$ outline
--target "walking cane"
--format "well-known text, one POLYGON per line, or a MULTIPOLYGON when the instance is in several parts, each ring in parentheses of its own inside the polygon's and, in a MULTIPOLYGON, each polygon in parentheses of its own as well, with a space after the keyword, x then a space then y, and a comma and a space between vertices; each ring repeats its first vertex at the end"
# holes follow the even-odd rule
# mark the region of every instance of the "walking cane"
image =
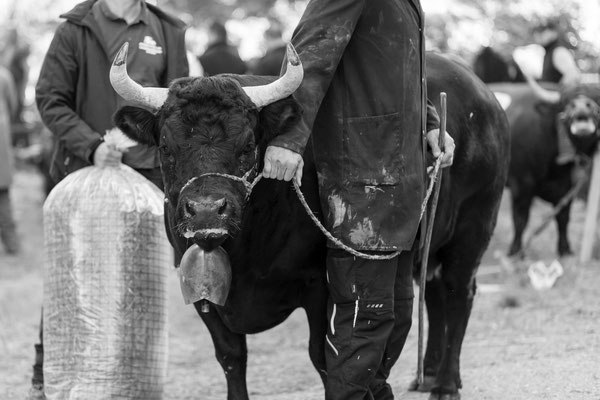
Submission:
MULTIPOLYGON (((433 228, 441 184, 442 178, 442 169, 440 168, 434 178, 435 180, 429 216, 427 223, 423 257, 422 259, 419 284, 420 286, 419 294, 418 315, 418 358, 417 381, 419 386, 423 384, 424 380, 424 344, 424 313, 425 291, 427 272, 427 268, 433 228)), ((439 146, 440 150, 444 153, 444 149, 446 126, 446 92, 440 92, 440 123, 439 146)))

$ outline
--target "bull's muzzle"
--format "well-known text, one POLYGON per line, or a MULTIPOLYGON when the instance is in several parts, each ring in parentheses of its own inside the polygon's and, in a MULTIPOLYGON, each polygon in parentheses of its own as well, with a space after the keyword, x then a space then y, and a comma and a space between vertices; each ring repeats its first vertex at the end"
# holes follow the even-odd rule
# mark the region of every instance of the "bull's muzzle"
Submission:
POLYGON ((216 199, 212 197, 205 197, 197 199, 185 199, 181 205, 183 213, 183 218, 188 221, 186 230, 182 233, 184 237, 191 240, 202 249, 206 251, 210 251, 221 245, 225 241, 229 234, 228 230, 223 225, 224 221, 231 217, 231 208, 228 201, 224 197, 216 199))

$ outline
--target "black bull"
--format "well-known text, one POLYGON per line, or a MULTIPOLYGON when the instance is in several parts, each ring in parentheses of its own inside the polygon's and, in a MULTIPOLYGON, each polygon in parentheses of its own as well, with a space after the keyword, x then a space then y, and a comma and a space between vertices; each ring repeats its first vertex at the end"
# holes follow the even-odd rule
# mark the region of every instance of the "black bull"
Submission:
MULTIPOLYGON (((326 240, 306 214, 289 183, 266 179, 260 181, 244 206, 242 185, 223 177, 208 176, 196 179, 179 199, 179 191, 190 178, 189 173, 225 172, 239 176, 255 163, 254 150, 258 148, 257 167, 259 171, 266 144, 275 133, 284 131, 299 119, 298 105, 289 97, 257 110, 252 108, 237 82, 245 86, 265 83, 273 78, 225 75, 211 78, 184 78, 173 83, 164 106, 154 115, 140 109, 126 108, 119 111, 115 118, 119 127, 133 138, 146 143, 158 141, 166 186, 169 235, 179 255, 195 241, 210 246, 221 244, 227 251, 231 260, 233 277, 229 296, 224 307, 211 305, 210 313, 200 313, 212 336, 218 360, 226 373, 229 399, 247 399, 246 376, 247 347, 245 335, 263 331, 282 323, 298 306, 305 309, 310 329, 309 357, 322 378, 326 379, 324 353, 327 293, 325 271, 326 240), (229 238, 217 238, 217 243, 206 243, 206 237, 183 239, 181 227, 189 225, 196 212, 213 212, 204 219, 228 230, 229 238), (198 170, 196 165, 207 159, 212 159, 211 169, 198 170), (223 218, 234 222, 224 224, 223 218)), ((475 274, 493 231, 508 167, 508 127, 504 113, 491 92, 467 67, 436 54, 427 54, 429 97, 437 101, 441 90, 448 93, 448 128, 456 142, 454 165, 445 170, 430 257, 431 278, 427 284, 426 297, 429 319, 429 332, 425 363, 426 383, 418 390, 433 391, 436 397, 455 398, 460 387, 459 356, 476 289, 475 274)), ((318 216, 321 212, 317 192, 317 178, 311 155, 307 149, 302 187, 310 205, 318 216)), ((203 227, 209 229, 203 221, 195 221, 203 227)))
MULTIPOLYGON (((557 129, 562 129, 566 131, 578 154, 585 157, 592 155, 597 145, 600 123, 600 109, 597 104, 600 99, 600 86, 590 84, 575 86, 563 91, 559 103, 550 103, 539 98, 527 83, 499 83, 489 85, 490 89, 504 100, 511 133, 511 161, 509 170, 508 185, 511 195, 514 235, 509 251, 509 255, 523 254, 522 237, 528 222, 530 209, 534 198, 538 197, 556 206, 567 195, 574 185, 574 162, 558 164, 556 160, 558 153, 557 129), (585 128, 578 133, 577 125, 585 128)), ((571 249, 567 234, 571 201, 566 204, 555 216, 558 229, 557 253, 561 255, 571 254, 571 249)), ((544 84, 546 89, 556 91, 558 87, 552 84, 544 84)))

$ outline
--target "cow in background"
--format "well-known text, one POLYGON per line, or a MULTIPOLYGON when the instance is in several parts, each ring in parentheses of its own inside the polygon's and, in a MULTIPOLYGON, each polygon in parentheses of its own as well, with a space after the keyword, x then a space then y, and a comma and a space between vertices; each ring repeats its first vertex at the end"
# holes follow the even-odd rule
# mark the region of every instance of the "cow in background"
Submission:
MULTIPOLYGON (((557 128, 566 130, 580 157, 584 159, 592 155, 596 148, 600 132, 600 85, 596 84, 577 85, 559 92, 557 85, 544 83, 542 87, 531 78, 528 83, 516 84, 493 84, 489 86, 504 103, 511 130, 511 160, 508 183, 511 195, 514 236, 509 249, 509 255, 522 255, 523 248, 522 237, 528 222, 530 209, 534 198, 538 197, 556 206, 574 186, 574 161, 560 166, 555 160, 558 154, 557 128)), ((557 251, 560 256, 573 253, 567 235, 571 200, 555 216, 558 229, 557 251)))
POLYGON ((525 78, 518 64, 511 57, 508 61, 499 53, 490 47, 485 46, 479 51, 475 57, 473 64, 473 70, 478 77, 485 83, 504 82, 525 82, 525 78))
MULTIPOLYGON (((127 77, 125 55, 121 51, 113 63, 114 87, 124 98, 141 106, 122 108, 115 116, 117 126, 129 136, 141 142, 159 146, 166 191, 166 219, 169 237, 179 256, 194 243, 203 248, 224 247, 231 261, 233 278, 226 303, 222 306, 210 304, 210 312, 204 314, 198 301, 194 304, 212 336, 217 358, 226 373, 229 400, 247 400, 246 373, 247 351, 245 334, 261 332, 282 323, 295 308, 302 307, 306 310, 310 333, 309 356, 322 379, 326 379, 324 356, 327 296, 325 270, 326 240, 307 215, 290 183, 266 179, 259 181, 249 197, 243 183, 232 178, 205 174, 216 173, 252 179, 261 168, 265 147, 272 137, 288 129, 299 120, 300 107, 290 95, 295 89, 300 66, 294 50, 288 50, 287 74, 274 81, 273 77, 223 75, 207 78, 182 78, 173 82, 169 89, 143 88, 127 77)), ((459 368, 460 351, 476 290, 475 275, 494 228, 508 168, 508 127, 505 115, 493 95, 467 66, 435 54, 427 54, 429 97, 438 102, 440 90, 448 93, 448 128, 457 144, 453 167, 445 168, 429 261, 430 278, 426 293, 430 328, 425 363, 426 382, 412 389, 431 392, 434 399, 458 399, 462 385, 459 368)), ((320 216, 316 170, 308 145, 306 153, 302 189, 311 208, 320 216)))

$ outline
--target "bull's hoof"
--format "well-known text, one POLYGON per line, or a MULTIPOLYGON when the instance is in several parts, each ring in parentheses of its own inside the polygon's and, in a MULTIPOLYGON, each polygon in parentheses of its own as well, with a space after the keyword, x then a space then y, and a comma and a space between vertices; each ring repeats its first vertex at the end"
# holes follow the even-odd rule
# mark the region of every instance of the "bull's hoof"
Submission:
POLYGON ((419 386, 418 379, 415 379, 409 383, 408 390, 411 391, 426 392, 430 392, 433 388, 435 385, 435 377, 433 376, 424 376, 424 380, 422 384, 420 385, 419 386))
POLYGON ((508 252, 508 256, 517 259, 524 259, 525 257, 524 251, 520 245, 518 246, 512 245, 509 250, 508 252))
POLYGON ((437 394, 432 393, 429 397, 429 400, 460 400, 460 393, 456 392, 458 393, 446 394, 437 394))
POLYGON ((560 257, 564 257, 571 256, 574 254, 569 245, 565 246, 559 246, 558 251, 560 257))

